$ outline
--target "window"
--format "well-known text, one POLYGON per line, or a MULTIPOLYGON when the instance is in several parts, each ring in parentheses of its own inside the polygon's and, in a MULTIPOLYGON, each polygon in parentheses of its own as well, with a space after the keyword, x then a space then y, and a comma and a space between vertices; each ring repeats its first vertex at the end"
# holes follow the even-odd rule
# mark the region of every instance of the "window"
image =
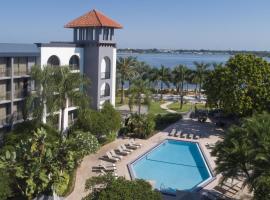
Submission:
POLYGON ((79 57, 77 55, 73 55, 70 59, 69 64, 71 70, 79 70, 80 68, 79 64, 80 66, 79 57))
POLYGON ((107 57, 106 57, 102 59, 101 64, 101 79, 110 79, 111 70, 111 66, 110 66, 111 64, 110 59, 107 57))
POLYGON ((108 28, 104 28, 103 31, 103 40, 108 40, 109 38, 109 29, 108 28))
POLYGON ((47 64, 49 66, 60 66, 60 61, 58 57, 54 55, 52 56, 48 59, 47 64))
POLYGON ((101 88, 101 97, 106 97, 110 96, 110 87, 108 83, 103 83, 102 87, 101 88))

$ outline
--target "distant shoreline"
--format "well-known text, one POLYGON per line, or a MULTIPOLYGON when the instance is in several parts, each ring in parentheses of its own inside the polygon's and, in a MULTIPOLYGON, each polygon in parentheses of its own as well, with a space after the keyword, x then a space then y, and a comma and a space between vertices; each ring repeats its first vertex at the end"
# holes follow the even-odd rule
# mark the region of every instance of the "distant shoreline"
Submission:
POLYGON ((253 54, 260 57, 270 57, 270 51, 248 51, 242 50, 244 51, 236 50, 185 50, 181 49, 177 50, 163 49, 119 49, 118 48, 117 53, 137 54, 181 54, 189 54, 208 55, 216 55, 220 54, 227 55, 246 54, 253 54))

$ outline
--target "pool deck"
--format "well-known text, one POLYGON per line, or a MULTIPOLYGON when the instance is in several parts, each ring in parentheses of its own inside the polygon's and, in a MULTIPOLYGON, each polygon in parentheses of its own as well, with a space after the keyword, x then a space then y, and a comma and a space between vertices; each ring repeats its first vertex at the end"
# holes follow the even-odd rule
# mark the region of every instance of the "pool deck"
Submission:
MULTIPOLYGON (((215 169, 215 165, 214 158, 210 154, 210 150, 205 147, 206 143, 215 143, 220 140, 222 140, 223 130, 217 128, 212 122, 201 123, 191 119, 186 118, 174 124, 167 128, 163 131, 156 134, 149 139, 145 140, 136 139, 136 142, 142 144, 142 148, 140 148, 134 151, 129 155, 124 157, 121 161, 115 163, 117 168, 117 174, 126 178, 130 180, 131 178, 128 169, 127 165, 143 154, 148 151, 152 148, 166 139, 171 139, 187 141, 195 141, 199 143, 204 154, 210 166, 210 168, 215 169), (185 133, 201 134, 201 138, 198 140, 185 139, 173 137, 168 136, 168 132, 175 127, 185 133)), ((76 200, 80 199, 86 195, 86 193, 84 189, 85 181, 89 178, 93 176, 97 176, 98 173, 92 172, 92 167, 98 165, 102 162, 106 165, 108 163, 99 159, 101 157, 108 151, 112 149, 116 149, 120 144, 126 144, 129 139, 121 139, 121 138, 104 146, 95 154, 90 155, 85 157, 83 161, 77 171, 77 174, 74 191, 67 197, 64 199, 71 200, 76 200)), ((203 188, 206 190, 210 190, 216 186, 221 176, 217 175, 215 180, 210 183, 203 188)), ((173 200, 182 198, 177 198, 169 196, 164 196, 164 199, 173 200)), ((241 199, 241 197, 234 197, 237 199, 241 199)), ((239 196, 243 196, 246 192, 245 192, 239 196)))

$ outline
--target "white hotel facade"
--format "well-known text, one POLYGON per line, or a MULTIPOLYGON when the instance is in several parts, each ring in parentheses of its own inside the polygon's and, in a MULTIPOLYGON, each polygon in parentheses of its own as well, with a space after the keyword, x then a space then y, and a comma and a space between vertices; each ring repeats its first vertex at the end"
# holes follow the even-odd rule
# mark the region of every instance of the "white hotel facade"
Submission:
MULTIPOLYGON (((56 67, 59 66, 69 66, 75 72, 85 74, 91 81, 91 87, 87 92, 91 99, 93 109, 100 109, 105 101, 109 101, 113 105, 115 104, 116 74, 116 50, 115 29, 122 29, 121 25, 97 11, 93 10, 69 23, 64 28, 73 28, 73 41, 69 42, 57 42, 29 44, 10 44, 4 43, 0 44, 0 130, 3 132, 14 124, 22 121, 22 108, 25 97, 31 90, 32 86, 30 74, 32 66, 37 65, 43 67, 49 65, 56 67)), ((64 129, 72 122, 76 114, 76 107, 67 101, 67 106, 65 111, 64 124, 64 129)), ((59 110, 58 121, 60 121, 61 114, 59 110)), ((46 122, 48 116, 44 116, 44 122, 46 122)))

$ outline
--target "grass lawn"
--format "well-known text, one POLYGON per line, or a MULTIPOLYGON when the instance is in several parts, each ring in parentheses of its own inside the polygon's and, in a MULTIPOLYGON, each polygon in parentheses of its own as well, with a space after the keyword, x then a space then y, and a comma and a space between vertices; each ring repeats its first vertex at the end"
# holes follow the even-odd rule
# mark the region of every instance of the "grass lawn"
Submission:
POLYGON ((116 97, 115 104, 116 107, 119 107, 123 105, 127 105, 128 103, 128 99, 126 96, 123 104, 119 103, 121 102, 121 95, 117 95, 116 97))
POLYGON ((154 100, 151 104, 149 112, 150 113, 155 115, 160 114, 164 114, 168 113, 168 112, 160 107, 161 103, 162 104, 164 103, 159 101, 158 102, 154 102, 154 100))
MULTIPOLYGON (((189 103, 183 104, 183 106, 181 110, 180 108, 180 104, 179 102, 175 102, 171 104, 168 106, 169 109, 174 110, 178 112, 187 112, 191 109, 192 105, 193 104, 189 103)), ((203 104, 196 104, 197 109, 205 109, 205 105, 203 104)))

